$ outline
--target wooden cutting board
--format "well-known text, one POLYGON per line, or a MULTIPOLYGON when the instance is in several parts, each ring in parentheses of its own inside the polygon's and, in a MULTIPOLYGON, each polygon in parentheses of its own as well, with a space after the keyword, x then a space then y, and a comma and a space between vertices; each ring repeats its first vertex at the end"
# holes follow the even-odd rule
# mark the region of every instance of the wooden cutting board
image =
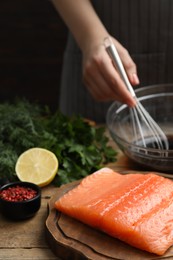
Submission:
POLYGON ((57 188, 57 192, 53 195, 49 202, 48 207, 48 216, 46 222, 46 235, 47 241, 55 255, 61 259, 70 260, 76 259, 85 260, 107 260, 111 259, 124 260, 130 260, 163 259, 173 259, 173 247, 170 248, 164 256, 160 257, 156 255, 145 252, 141 250, 135 248, 117 239, 111 237, 102 232, 96 230, 88 226, 57 211, 54 207, 55 201, 65 193, 73 188, 80 183, 77 181, 63 186, 59 188, 57 188))

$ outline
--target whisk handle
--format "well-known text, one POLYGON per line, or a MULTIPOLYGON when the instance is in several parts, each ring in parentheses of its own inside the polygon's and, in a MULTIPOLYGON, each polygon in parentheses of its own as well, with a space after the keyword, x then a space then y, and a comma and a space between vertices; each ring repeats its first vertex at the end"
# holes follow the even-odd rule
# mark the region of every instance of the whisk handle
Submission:
POLYGON ((120 58, 116 48, 114 44, 112 43, 110 43, 107 47, 106 45, 106 50, 113 62, 113 63, 117 69, 126 86, 130 92, 133 97, 136 97, 136 95, 129 81, 123 65, 120 58))

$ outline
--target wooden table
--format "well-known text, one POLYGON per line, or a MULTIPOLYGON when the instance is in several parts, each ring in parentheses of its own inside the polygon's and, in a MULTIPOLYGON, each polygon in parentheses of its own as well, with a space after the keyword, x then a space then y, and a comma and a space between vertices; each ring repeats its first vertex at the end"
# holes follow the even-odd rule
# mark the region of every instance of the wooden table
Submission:
MULTIPOLYGON (((8 259, 17 260, 34 259, 49 260, 58 259, 53 253, 49 247, 46 241, 45 236, 45 222, 48 214, 47 210, 47 206, 48 202, 51 197, 56 191, 57 187, 51 185, 46 187, 42 188, 42 198, 41 207, 37 214, 32 218, 28 220, 16 222, 10 221, 6 219, 0 214, 0 260, 4 260, 8 259)), ((111 145, 112 145, 116 148, 118 152, 117 161, 108 165, 110 167, 118 171, 131 170, 138 170, 139 166, 136 165, 128 160, 117 148, 110 140, 111 145)))

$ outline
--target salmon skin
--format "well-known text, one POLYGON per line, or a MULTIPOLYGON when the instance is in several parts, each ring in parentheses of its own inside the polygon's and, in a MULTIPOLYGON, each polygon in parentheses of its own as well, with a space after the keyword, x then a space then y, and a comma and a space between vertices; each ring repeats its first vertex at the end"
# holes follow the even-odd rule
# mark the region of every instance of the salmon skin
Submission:
POLYGON ((163 255, 173 243, 173 182, 169 179, 165 178, 154 173, 142 174, 132 174, 122 175, 109 168, 103 168, 85 178, 84 178, 79 185, 65 194, 55 202, 55 208, 60 211, 94 228, 98 229, 135 247, 159 255, 163 255))

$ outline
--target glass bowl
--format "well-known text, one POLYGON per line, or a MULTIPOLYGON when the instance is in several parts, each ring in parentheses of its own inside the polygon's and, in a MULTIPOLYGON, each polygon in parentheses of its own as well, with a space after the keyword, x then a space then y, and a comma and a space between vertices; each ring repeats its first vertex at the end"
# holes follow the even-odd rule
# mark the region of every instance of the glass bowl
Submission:
POLYGON ((151 144, 151 137, 145 133, 143 134, 145 135, 146 147, 142 145, 140 136, 134 134, 134 130, 133 125, 131 118, 131 109, 127 105, 120 103, 116 101, 112 103, 107 113, 106 120, 107 126, 112 138, 119 147, 123 152, 128 157, 135 162, 143 166, 146 170, 151 169, 157 171, 168 173, 173 173, 173 84, 164 84, 160 85, 154 85, 140 88, 135 91, 138 98, 141 103, 151 116, 157 123, 166 135, 168 139, 169 145, 169 149, 165 149, 161 150, 157 148, 153 148, 151 144))

